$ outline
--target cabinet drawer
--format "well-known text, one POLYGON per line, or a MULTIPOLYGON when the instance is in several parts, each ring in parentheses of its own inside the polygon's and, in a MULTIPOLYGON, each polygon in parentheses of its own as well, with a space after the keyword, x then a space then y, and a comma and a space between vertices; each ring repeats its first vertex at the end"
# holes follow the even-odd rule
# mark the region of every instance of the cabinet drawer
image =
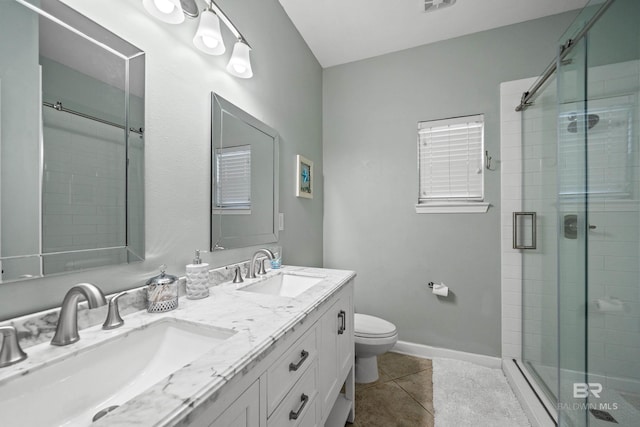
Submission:
POLYGON ((267 427, 282 427, 313 426, 316 419, 317 375, 317 362, 314 361, 306 370, 300 379, 282 401, 281 403, 268 420, 267 427))
POLYGON ((298 427, 317 427, 318 423, 319 416, 317 414, 317 403, 319 400, 316 396, 313 401, 309 403, 309 408, 304 415, 297 426, 298 427))
POLYGON ((315 326, 299 339, 268 369, 267 376, 267 402, 268 414, 272 413, 287 393, 296 382, 316 360, 317 356, 317 334, 315 326))

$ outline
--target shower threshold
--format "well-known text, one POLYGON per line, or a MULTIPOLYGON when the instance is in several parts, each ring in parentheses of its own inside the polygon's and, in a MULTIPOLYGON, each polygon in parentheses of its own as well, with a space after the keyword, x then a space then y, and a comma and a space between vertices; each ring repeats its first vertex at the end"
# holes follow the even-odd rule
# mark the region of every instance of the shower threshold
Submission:
POLYGON ((553 404, 549 401, 544 393, 538 388, 533 379, 528 377, 526 372, 521 367, 515 359, 502 359, 502 369, 511 387, 533 426, 548 427, 557 427, 557 412, 553 404))

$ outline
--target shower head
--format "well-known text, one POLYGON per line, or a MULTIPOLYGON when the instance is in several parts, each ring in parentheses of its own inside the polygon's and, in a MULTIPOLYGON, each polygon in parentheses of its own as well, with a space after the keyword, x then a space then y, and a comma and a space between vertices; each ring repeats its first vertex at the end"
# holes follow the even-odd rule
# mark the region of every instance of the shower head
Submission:
MULTIPOLYGON (((567 118, 570 122, 567 129, 571 133, 577 133, 577 115, 572 115, 567 118)), ((595 114, 588 114, 588 130, 590 130, 597 125, 600 119, 599 115, 595 114)))

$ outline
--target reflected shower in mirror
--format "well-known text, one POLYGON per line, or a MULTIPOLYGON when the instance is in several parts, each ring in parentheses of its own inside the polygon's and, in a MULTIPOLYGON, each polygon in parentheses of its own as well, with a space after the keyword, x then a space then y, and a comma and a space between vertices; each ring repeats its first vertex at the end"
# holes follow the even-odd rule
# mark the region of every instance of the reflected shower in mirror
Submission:
POLYGON ((216 94, 212 94, 211 203, 211 249, 215 250, 245 247, 275 242, 278 240, 278 223, 279 135, 275 130, 216 94))
POLYGON ((142 260, 144 256, 144 191, 143 172, 144 150, 144 52, 56 0, 41 0, 39 8, 21 0, 0 2, 0 123, 1 185, 0 261, 2 265, 2 282, 142 260))

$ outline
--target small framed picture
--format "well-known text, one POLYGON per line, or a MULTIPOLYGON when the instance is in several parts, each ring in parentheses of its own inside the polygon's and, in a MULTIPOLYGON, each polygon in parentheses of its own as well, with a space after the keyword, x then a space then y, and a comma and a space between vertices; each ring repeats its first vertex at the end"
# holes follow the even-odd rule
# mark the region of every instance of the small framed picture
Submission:
POLYGON ((298 154, 296 157, 297 170, 296 189, 296 196, 310 199, 313 198, 313 185, 314 181, 313 172, 313 162, 298 154))

